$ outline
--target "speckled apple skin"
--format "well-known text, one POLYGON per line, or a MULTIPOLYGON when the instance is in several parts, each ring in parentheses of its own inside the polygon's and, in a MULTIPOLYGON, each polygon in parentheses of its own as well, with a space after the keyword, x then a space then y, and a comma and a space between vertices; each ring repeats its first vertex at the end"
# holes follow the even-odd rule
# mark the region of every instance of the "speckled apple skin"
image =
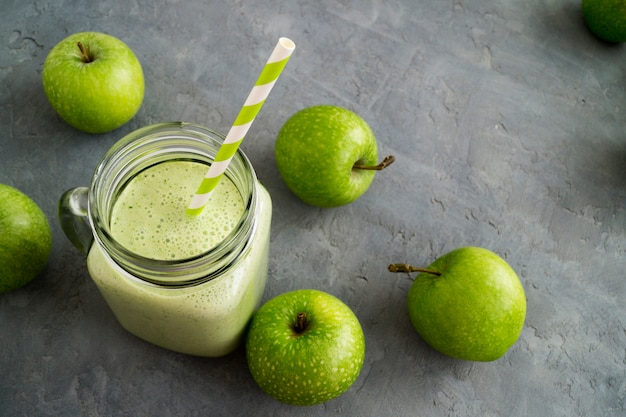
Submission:
POLYGON ((360 323, 351 309, 336 297, 321 291, 304 289, 282 294, 266 302, 253 317, 246 342, 246 351, 249 369, 253 377, 261 389, 274 398, 284 403, 292 405, 313 405, 328 401, 342 394, 349 389, 359 375, 364 362, 365 348, 365 339, 360 323), (307 330, 299 334, 293 331, 299 311, 307 314, 307 330))
POLYGON ((408 308, 411 321, 420 336, 431 346, 442 353, 455 358, 474 361, 492 361, 502 357, 519 338, 524 324, 526 313, 526 301, 524 289, 515 271, 498 255, 487 249, 476 247, 463 247, 454 250, 440 257, 426 269, 430 271, 441 272, 440 276, 428 273, 420 273, 415 279, 409 291, 408 300, 408 308))
POLYGON ((81 32, 69 36, 61 41, 52 48, 45 60, 42 73, 42 80, 45 93, 51 105, 66 122, 77 129, 90 133, 102 133, 111 131, 125 124, 137 113, 143 101, 145 88, 143 71, 139 60, 130 48, 119 39, 107 34, 95 32, 81 32), (94 60, 88 63, 82 61, 78 41, 87 47, 94 60))
POLYGON ((19 190, 4 184, 0 184, 0 294, 22 287, 34 279, 45 267, 51 251, 52 240, 50 227, 46 216, 37 204, 29 197, 19 190))

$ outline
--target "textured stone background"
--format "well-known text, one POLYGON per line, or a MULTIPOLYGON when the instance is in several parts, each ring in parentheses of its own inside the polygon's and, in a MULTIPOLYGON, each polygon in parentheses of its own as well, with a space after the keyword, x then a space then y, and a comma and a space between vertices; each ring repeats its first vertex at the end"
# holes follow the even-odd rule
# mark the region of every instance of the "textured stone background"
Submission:
POLYGON ((43 275, 23 289, 0 296, 0 413, 4 416, 322 416, 626 416, 626 309, 624 305, 626 253, 626 48, 597 41, 583 26, 579 1, 289 0, 226 1, 2 1, 0 20, 0 181, 20 188, 39 203, 51 220, 54 236, 53 254, 43 275), (98 159, 117 139, 140 126, 168 120, 186 120, 227 131, 279 35, 291 37, 299 46, 243 145, 273 198, 275 211, 267 298, 289 290, 315 287, 340 297, 358 314, 366 334, 367 354, 362 374, 347 394, 324 405, 304 408, 287 407, 262 394, 247 371, 243 349, 222 359, 203 359, 176 354, 146 344, 121 329, 88 276, 83 259, 62 234, 56 220, 56 201, 67 188, 87 184, 98 159), (385 271, 390 261, 426 264, 455 247, 472 244, 489 248, 504 256, 519 274, 527 293, 528 315, 520 341, 500 360, 490 363, 470 363, 447 358, 430 349, 412 330, 404 305, 411 278, 385 271), (301 204, 285 187, 274 164, 273 141, 284 121, 297 110, 315 104, 337 104, 354 110, 368 121, 378 137, 381 155, 395 154, 398 162, 377 177, 367 194, 349 207, 322 210, 301 204), (47 103, 40 82, 42 64, 49 50, 66 35, 83 30, 105 31, 127 41, 144 65, 147 87, 143 108, 129 124, 109 134, 89 136, 64 125, 47 103))

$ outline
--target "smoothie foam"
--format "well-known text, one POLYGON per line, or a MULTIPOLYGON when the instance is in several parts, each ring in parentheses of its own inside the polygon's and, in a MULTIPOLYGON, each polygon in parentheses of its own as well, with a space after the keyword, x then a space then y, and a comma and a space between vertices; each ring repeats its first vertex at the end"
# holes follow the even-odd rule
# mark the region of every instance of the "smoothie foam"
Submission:
POLYGON ((190 161, 171 161, 153 166, 136 176, 123 190, 115 202, 110 226, 112 235, 123 246, 137 254, 154 259, 165 260, 183 259, 205 252, 220 243, 236 226, 244 210, 244 203, 234 184, 227 178, 222 178, 212 195, 211 200, 198 216, 185 215, 185 209, 207 169, 207 165, 190 161), (185 178, 197 179, 189 181, 185 178))

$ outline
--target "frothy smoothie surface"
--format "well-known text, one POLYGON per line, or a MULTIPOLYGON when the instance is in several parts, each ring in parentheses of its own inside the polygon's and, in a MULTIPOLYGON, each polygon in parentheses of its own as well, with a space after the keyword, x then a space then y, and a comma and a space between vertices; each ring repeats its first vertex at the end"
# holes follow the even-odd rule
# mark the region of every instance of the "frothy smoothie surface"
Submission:
POLYGON ((227 177, 223 176, 202 213, 196 216, 187 215, 185 210, 208 168, 206 164, 189 161, 177 160, 164 162, 149 168, 134 177, 124 189, 116 201, 112 212, 111 223, 111 233, 118 242, 128 249, 142 256, 162 260, 182 259, 197 255, 211 249, 224 239, 236 226, 244 211, 244 202, 236 187, 227 177))

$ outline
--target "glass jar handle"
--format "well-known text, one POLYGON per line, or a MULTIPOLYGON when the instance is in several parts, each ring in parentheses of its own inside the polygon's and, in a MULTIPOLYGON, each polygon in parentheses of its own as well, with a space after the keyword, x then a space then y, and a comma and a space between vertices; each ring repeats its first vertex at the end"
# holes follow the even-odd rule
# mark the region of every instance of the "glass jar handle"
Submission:
POLYGON ((58 215, 61 227, 67 237, 77 249, 78 249, 86 256, 93 242, 93 233, 88 218, 88 187, 76 187, 65 192, 60 199, 58 209, 58 215))

